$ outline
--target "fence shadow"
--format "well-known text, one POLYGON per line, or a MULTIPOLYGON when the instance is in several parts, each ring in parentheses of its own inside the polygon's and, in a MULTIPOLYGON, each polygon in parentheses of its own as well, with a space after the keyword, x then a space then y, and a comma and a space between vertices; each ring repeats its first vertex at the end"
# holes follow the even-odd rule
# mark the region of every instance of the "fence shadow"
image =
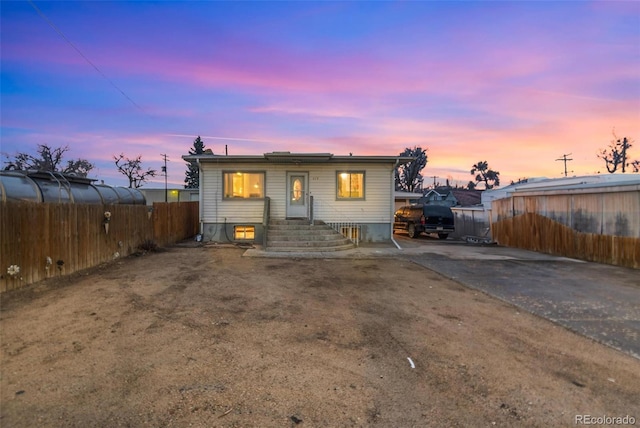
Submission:
POLYGON ((502 245, 584 260, 640 269, 640 239, 633 237, 627 237, 579 232, 554 220, 536 213, 525 213, 514 217, 500 220, 492 224, 492 231, 494 239, 502 245))

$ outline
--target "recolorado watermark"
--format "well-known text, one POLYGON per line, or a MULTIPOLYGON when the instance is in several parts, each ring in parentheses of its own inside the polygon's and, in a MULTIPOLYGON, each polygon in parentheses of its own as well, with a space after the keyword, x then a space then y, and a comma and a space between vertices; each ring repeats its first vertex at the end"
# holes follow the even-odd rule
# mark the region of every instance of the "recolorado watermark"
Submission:
POLYGON ((604 415, 600 416, 590 415, 585 414, 583 415, 575 415, 575 424, 578 425, 636 425, 636 417, 628 415, 622 416, 612 416, 604 415))

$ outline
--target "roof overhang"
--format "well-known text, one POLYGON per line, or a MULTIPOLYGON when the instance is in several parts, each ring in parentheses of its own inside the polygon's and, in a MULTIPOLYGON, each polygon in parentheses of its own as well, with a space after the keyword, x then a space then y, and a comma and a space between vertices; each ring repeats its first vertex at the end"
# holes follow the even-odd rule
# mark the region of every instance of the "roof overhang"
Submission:
POLYGON ((304 162, 306 163, 313 162, 326 162, 333 158, 333 154, 329 153, 302 153, 280 152, 270 152, 263 155, 266 160, 274 162, 295 163, 300 163, 304 162))
POLYGON ((415 157, 398 156, 355 156, 351 155, 343 156, 336 156, 330 153, 303 153, 281 152, 272 152, 261 155, 220 155, 210 154, 186 155, 181 157, 188 162, 198 161, 202 163, 288 163, 292 164, 313 163, 379 163, 405 164, 415 160, 415 157))

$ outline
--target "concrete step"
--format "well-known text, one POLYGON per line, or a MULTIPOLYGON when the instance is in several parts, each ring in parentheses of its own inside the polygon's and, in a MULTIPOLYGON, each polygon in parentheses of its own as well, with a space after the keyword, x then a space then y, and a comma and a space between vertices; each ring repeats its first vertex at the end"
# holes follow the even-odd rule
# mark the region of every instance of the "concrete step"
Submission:
POLYGON ((298 239, 267 239, 267 247, 272 247, 329 247, 333 245, 345 245, 351 243, 351 241, 341 235, 339 236, 328 237, 325 239, 318 240, 298 239))
MULTIPOLYGON (((286 225, 284 226, 292 225, 290 226, 299 225, 311 225, 310 221, 306 219, 270 219, 269 224, 270 228, 271 226, 286 225)), ((324 221, 315 220, 312 225, 325 225, 324 221)))
POLYGON ((266 232, 267 234, 266 251, 338 251, 355 247, 351 241, 320 220, 310 224, 308 220, 271 220, 266 232))
POLYGON ((338 234, 298 234, 294 235, 290 234, 272 234, 270 231, 267 235, 267 242, 283 241, 287 241, 294 242, 292 241, 311 242, 334 241, 338 239, 348 239, 338 234))
POLYGON ((337 233, 335 230, 329 227, 321 227, 315 226, 304 229, 297 226, 290 228, 268 228, 268 233, 276 235, 312 235, 333 234, 337 233))
POLYGON ((348 245, 344 245, 327 247, 270 247, 268 246, 265 250, 269 252, 329 252, 342 251, 352 249, 356 247, 351 241, 348 245))
POLYGON ((268 230, 284 230, 286 231, 291 230, 334 230, 330 226, 326 225, 310 225, 269 225, 268 230))

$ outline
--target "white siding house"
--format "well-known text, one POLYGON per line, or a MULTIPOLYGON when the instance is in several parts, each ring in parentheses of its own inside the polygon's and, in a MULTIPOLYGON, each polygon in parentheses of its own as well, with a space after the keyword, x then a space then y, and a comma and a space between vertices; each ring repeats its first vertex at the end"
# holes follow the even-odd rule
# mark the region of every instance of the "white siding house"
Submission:
POLYGON ((274 152, 253 156, 232 156, 207 154, 182 156, 187 161, 198 163, 200 172, 200 215, 201 231, 204 240, 221 242, 230 241, 261 241, 270 220, 303 219, 328 223, 356 223, 360 231, 360 241, 369 242, 385 241, 391 239, 394 204, 394 171, 398 165, 410 162, 414 158, 391 156, 337 156, 327 153, 304 153, 274 152), (238 237, 237 231, 246 231, 247 235, 238 237))

